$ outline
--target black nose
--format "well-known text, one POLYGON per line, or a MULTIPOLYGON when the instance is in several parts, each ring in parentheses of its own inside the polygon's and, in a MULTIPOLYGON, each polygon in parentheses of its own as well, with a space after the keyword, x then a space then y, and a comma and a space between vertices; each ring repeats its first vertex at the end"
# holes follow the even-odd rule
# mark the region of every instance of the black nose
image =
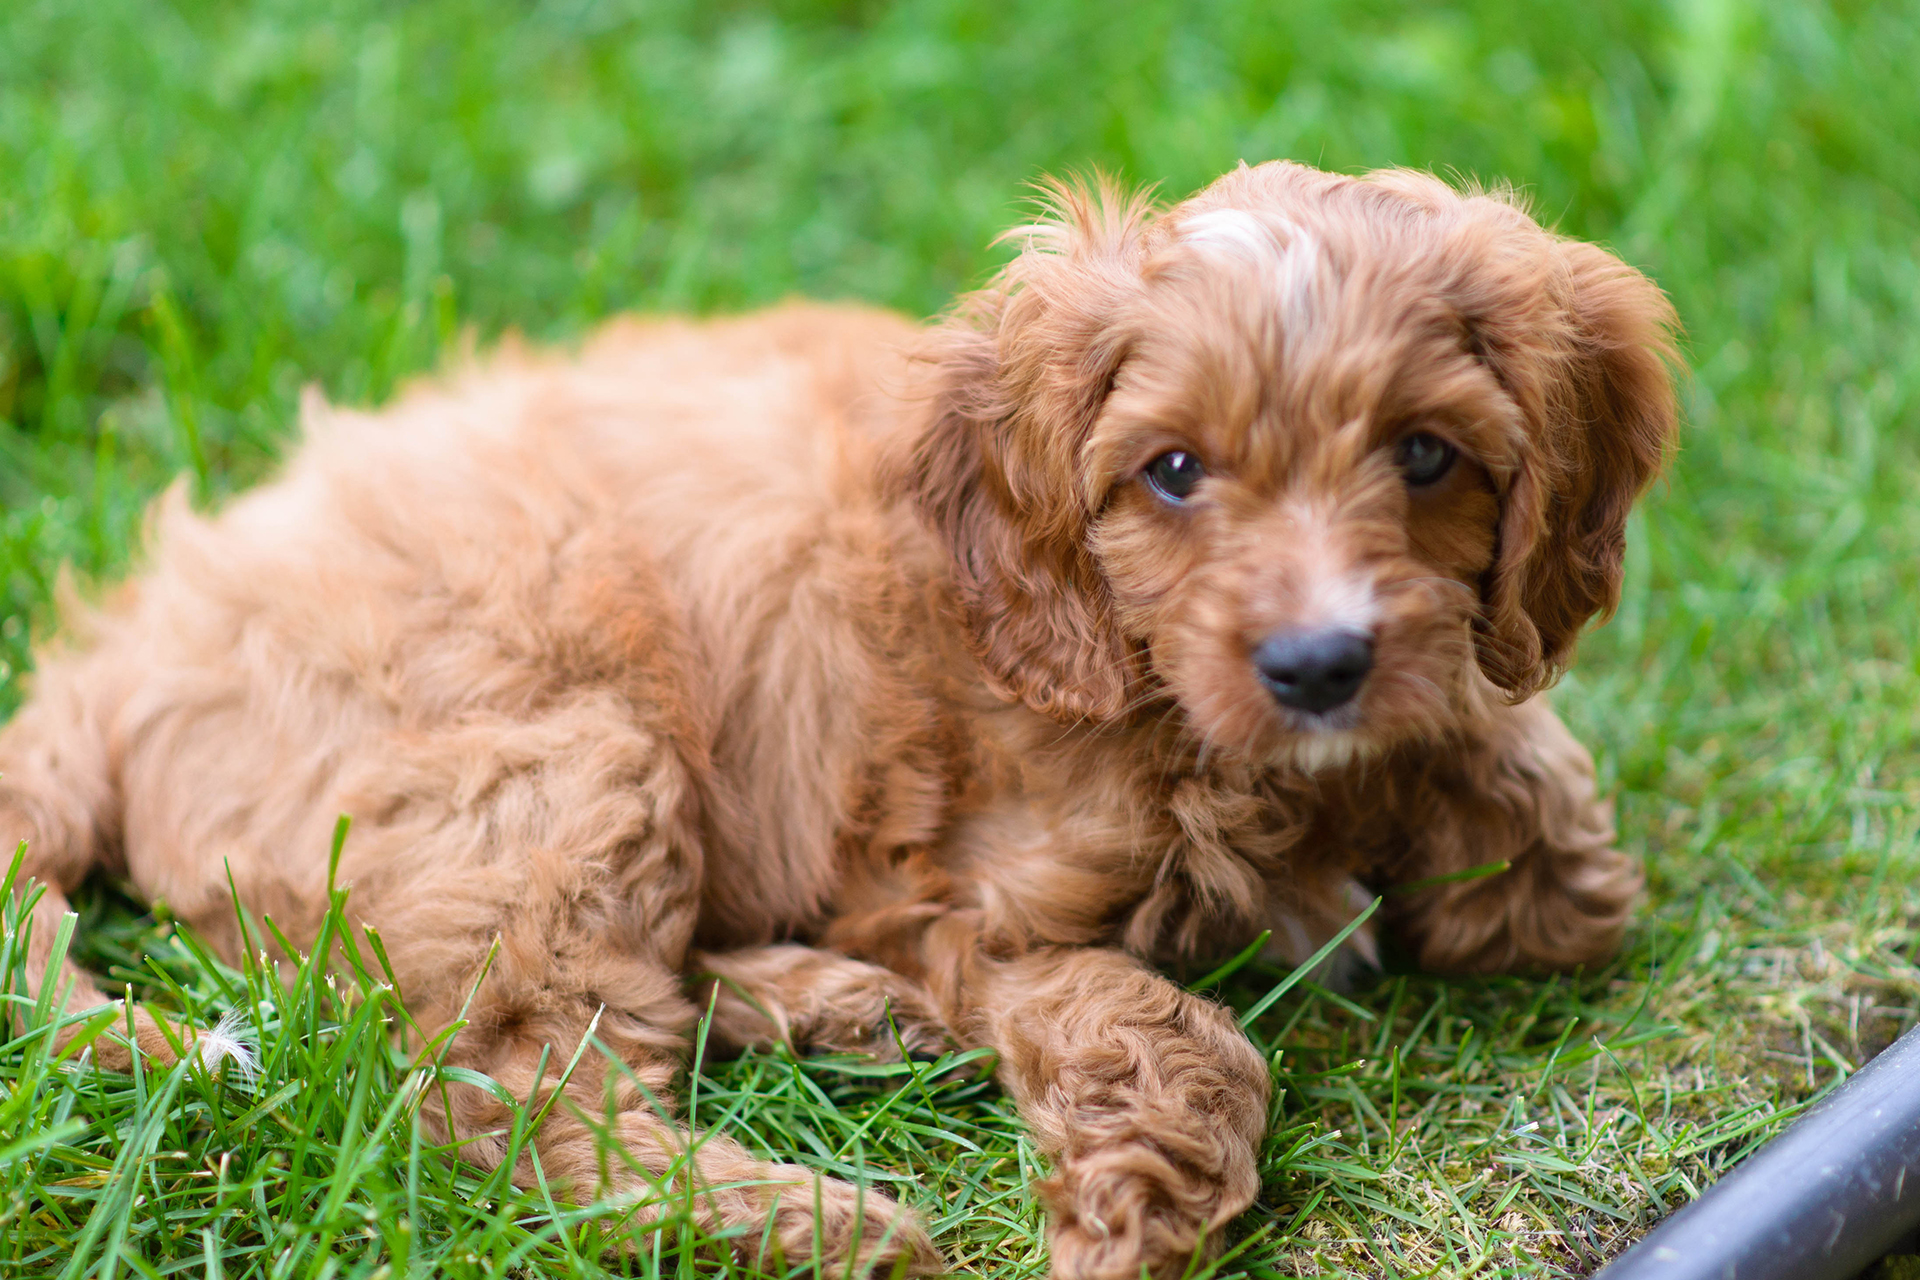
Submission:
POLYGON ((1253 651, 1252 659, 1262 681, 1280 703, 1306 712, 1326 712, 1349 701, 1365 681, 1373 663, 1373 645, 1368 635, 1348 629, 1288 630, 1271 635, 1253 651))

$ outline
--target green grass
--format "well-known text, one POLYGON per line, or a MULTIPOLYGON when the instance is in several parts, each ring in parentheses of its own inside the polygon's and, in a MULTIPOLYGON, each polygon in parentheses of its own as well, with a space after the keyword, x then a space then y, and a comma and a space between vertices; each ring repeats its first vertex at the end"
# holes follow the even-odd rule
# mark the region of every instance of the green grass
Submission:
MULTIPOLYGON (((1920 11, 1910 4, 1476 2, 1443 12, 1425 5, 936 0, 639 3, 319 0, 14 0, 0 23, 0 713, 13 706, 62 563, 91 579, 123 569, 146 501, 182 472, 210 503, 268 470, 307 383, 345 402, 375 402, 451 348, 514 328, 562 340, 617 309, 732 309, 798 293, 869 298, 925 314, 990 268, 989 242, 1039 172, 1098 165, 1181 194, 1238 160, 1285 155, 1343 170, 1397 163, 1516 181, 1564 231, 1609 243, 1671 291, 1689 332, 1688 424, 1678 465, 1634 521, 1626 601, 1557 696, 1619 801, 1623 843, 1648 861, 1651 894, 1618 964, 1578 979, 1447 982, 1395 973, 1341 996, 1300 983, 1252 1025, 1282 1085, 1262 1202, 1237 1225, 1223 1275, 1585 1275, 1920 1016, 1920 754, 1915 747, 1920 564, 1920 11)), ((618 1206, 574 1210, 461 1165, 413 1126, 411 1105, 433 1071, 381 1030, 394 1008, 371 976, 233 974, 106 886, 85 899, 76 948, 94 970, 199 1019, 241 1009, 266 1059, 253 1083, 156 1070, 129 1078, 59 1067, 41 1034, 0 1045, 0 1275, 671 1274, 716 1268, 675 1218, 609 1260, 618 1206)), ((767 1055, 698 1066, 695 1119, 828 1169, 856 1167, 920 1206, 955 1263, 1006 1280, 1045 1273, 1044 1228, 1023 1184, 1038 1160, 1004 1099, 970 1072, 884 1069, 767 1055)), ((1283 975, 1251 967, 1225 993, 1245 1009, 1283 975)))

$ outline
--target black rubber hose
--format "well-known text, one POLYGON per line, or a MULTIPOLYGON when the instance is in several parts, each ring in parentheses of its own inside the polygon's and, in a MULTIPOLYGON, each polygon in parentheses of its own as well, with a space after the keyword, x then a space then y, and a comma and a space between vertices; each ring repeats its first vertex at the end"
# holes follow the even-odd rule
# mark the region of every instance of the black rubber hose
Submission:
POLYGON ((1914 1028, 1853 1075, 1771 1143, 1678 1212, 1597 1275, 1597 1280, 1849 1280, 1920 1223, 1920 1028, 1914 1028))

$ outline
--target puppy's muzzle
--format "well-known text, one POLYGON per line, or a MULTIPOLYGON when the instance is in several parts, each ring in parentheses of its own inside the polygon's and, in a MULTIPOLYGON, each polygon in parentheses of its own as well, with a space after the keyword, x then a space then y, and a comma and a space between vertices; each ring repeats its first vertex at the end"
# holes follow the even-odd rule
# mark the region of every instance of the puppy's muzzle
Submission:
POLYGON ((1373 665, 1373 645, 1369 635, 1347 628, 1286 630, 1272 634, 1253 650, 1252 660, 1262 682, 1279 702, 1294 709, 1314 713, 1326 712, 1349 702, 1360 689, 1373 665))

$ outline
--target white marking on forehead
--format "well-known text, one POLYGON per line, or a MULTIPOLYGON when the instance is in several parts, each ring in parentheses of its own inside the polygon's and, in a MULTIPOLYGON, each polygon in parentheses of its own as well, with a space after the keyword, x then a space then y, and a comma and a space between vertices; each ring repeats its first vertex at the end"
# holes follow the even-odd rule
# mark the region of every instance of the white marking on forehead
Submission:
POLYGON ((1181 240, 1197 248, 1218 250, 1248 258, 1264 258, 1273 255, 1279 246, 1274 229, 1247 211, 1228 207, 1201 212, 1183 221, 1180 230, 1181 240))
POLYGON ((1315 236, 1299 225, 1282 217, 1257 215, 1244 209, 1210 209, 1186 219, 1181 225, 1179 241, 1209 256, 1261 273, 1275 300, 1284 309, 1293 310, 1305 306, 1322 263, 1321 245, 1315 236))

